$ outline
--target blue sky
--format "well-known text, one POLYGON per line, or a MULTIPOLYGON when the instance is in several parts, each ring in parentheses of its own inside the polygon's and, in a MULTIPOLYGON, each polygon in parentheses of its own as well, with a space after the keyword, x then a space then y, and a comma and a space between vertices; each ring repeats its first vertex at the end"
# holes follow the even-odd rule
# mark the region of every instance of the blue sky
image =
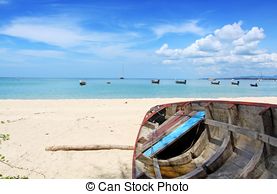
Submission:
POLYGON ((122 77, 122 66, 124 66, 124 76, 132 78, 143 78, 147 77, 160 78, 189 78, 212 77, 225 77, 249 75, 277 75, 277 40, 276 15, 277 5, 271 1, 235 1, 157 0, 140 1, 112 0, 99 1, 91 0, 74 1, 70 0, 0 0, 0 77, 122 77))

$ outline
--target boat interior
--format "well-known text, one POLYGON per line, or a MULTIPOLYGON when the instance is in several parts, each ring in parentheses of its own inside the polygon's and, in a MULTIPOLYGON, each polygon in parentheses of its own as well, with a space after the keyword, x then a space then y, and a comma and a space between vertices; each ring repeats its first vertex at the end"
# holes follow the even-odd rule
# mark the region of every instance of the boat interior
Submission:
POLYGON ((133 178, 210 178, 277 178, 277 109, 276 105, 259 104, 235 102, 213 101, 193 101, 162 105, 154 107, 147 113, 142 123, 140 131, 137 138, 133 162, 133 178))

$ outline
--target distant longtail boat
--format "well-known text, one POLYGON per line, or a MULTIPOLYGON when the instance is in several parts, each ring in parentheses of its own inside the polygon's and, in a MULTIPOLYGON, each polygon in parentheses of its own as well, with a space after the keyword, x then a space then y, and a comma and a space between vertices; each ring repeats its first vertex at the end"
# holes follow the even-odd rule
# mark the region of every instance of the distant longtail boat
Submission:
POLYGON ((80 86, 82 86, 86 85, 86 81, 82 80, 79 81, 80 86))
POLYGON ((157 80, 151 80, 152 84, 159 84, 160 83, 160 79, 155 79, 157 80))
POLYGON ((176 80, 175 83, 178 84, 186 84, 187 81, 185 80, 176 80))
POLYGON ((258 87, 258 84, 256 83, 252 84, 251 82, 250 86, 253 87, 258 87))
POLYGON ((238 81, 232 80, 231 83, 233 85, 239 85, 240 82, 237 80, 238 81))
POLYGON ((219 85, 220 83, 219 79, 218 81, 216 80, 212 81, 211 80, 211 84, 215 85, 219 85))

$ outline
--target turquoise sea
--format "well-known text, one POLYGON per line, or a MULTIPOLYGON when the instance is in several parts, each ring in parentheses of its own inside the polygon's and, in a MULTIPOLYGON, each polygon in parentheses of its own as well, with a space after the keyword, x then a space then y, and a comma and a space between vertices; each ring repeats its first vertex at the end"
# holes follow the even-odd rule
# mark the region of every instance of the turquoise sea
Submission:
POLYGON ((256 82, 252 80, 240 80, 240 86, 235 86, 230 84, 231 80, 221 80, 221 85, 211 85, 208 80, 187 80, 187 85, 179 84, 175 84, 175 80, 161 80, 159 85, 151 84, 151 80, 147 79, 126 79, 122 80, 118 79, 84 79, 88 82, 86 86, 79 86, 79 78, 70 78, 65 79, 59 78, 0 78, 0 99, 85 99, 94 98, 98 99, 135 98, 158 98, 179 97, 183 98, 190 97, 203 97, 207 98, 218 97, 244 97, 273 96, 277 96, 277 82, 270 80, 263 80, 258 83, 260 87, 250 87, 249 84, 256 82), (106 84, 107 80, 111 82, 111 84, 106 84))

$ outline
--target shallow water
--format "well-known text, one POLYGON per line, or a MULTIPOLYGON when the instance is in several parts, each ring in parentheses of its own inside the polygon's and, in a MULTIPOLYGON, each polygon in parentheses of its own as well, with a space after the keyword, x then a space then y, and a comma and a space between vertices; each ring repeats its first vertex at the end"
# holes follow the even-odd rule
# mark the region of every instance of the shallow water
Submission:
POLYGON ((63 79, 43 78, 0 78, 0 99, 77 99, 98 98, 102 99, 109 98, 150 98, 189 97, 201 97, 205 98, 220 97, 248 97, 277 96, 277 82, 269 80, 263 80, 258 83, 260 87, 250 87, 249 83, 254 83, 254 80, 240 80, 240 86, 231 85, 230 80, 221 80, 221 85, 211 85, 208 80, 187 80, 187 84, 175 84, 175 80, 161 80, 159 85, 155 84, 151 84, 151 80, 145 79, 126 79, 122 80, 116 79, 84 79, 88 82, 86 86, 80 86, 78 78, 63 79), (111 84, 106 84, 107 80, 111 82, 111 84))

